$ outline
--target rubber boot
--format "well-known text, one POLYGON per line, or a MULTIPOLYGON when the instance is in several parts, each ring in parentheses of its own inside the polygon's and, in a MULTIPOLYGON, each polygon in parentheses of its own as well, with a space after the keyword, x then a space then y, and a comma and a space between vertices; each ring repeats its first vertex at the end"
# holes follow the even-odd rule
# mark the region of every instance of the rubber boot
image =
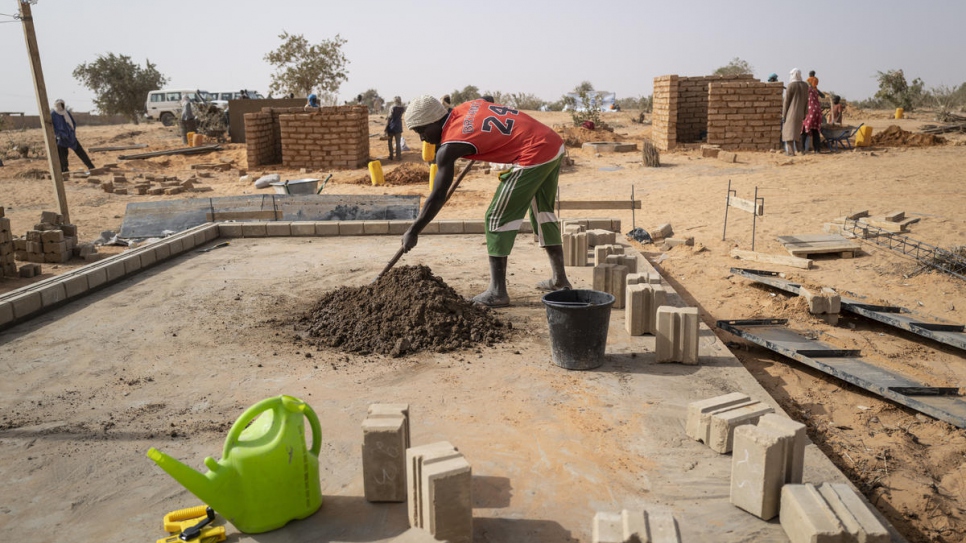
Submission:
POLYGON ((510 301, 507 290, 506 283, 506 276, 508 257, 489 256, 490 276, 490 284, 487 290, 471 299, 473 302, 492 307, 505 307, 509 305, 510 301))
POLYGON ((564 254, 562 245, 554 245, 552 246, 546 246, 545 249, 549 258, 551 267, 552 275, 551 279, 542 281, 536 285, 538 289, 547 291, 568 290, 573 289, 566 275, 564 261, 564 254))

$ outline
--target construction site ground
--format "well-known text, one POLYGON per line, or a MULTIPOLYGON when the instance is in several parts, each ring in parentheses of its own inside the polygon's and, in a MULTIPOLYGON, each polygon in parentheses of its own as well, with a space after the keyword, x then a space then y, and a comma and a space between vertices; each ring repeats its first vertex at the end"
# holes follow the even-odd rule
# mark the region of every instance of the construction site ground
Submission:
MULTIPOLYGON (((383 541, 406 524, 404 506, 370 506, 362 497, 359 426, 369 402, 409 402, 413 407, 413 443, 449 440, 458 446, 474 467, 475 541, 589 541, 592 512, 642 506, 665 507, 677 513, 684 537, 710 533, 729 541, 784 541, 778 522, 763 523, 727 504, 730 457, 721 457, 683 435, 686 402, 734 390, 759 395, 809 427, 806 481, 837 480, 831 460, 910 541, 961 541, 966 535, 966 433, 883 400, 720 332, 703 331, 701 347, 709 353, 700 368, 653 364, 651 346, 625 335, 620 314, 612 317, 608 360, 599 371, 571 373, 550 364, 544 310, 532 285, 547 273, 545 257, 524 235, 510 259, 512 307, 502 311, 517 330, 511 342, 473 351, 392 359, 296 349, 288 323, 329 288, 371 281, 396 250, 396 241, 385 238, 238 241, 205 255, 192 253, 1 334, 0 360, 8 376, 0 386, 1 533, 50 541, 71 530, 86 537, 160 537, 160 515, 193 504, 192 497, 143 455, 153 445, 200 469, 203 456, 218 456, 227 429, 244 408, 267 396, 286 392, 307 400, 323 418, 323 509, 312 519, 256 540, 294 540, 383 541)), ((826 155, 789 157, 777 152, 739 153, 736 164, 703 157, 696 147, 661 154, 661 168, 644 168, 639 153, 602 154, 571 148, 572 165, 560 175, 562 200, 629 199, 633 186, 641 211, 564 212, 562 217, 617 216, 625 230, 671 223, 677 237, 693 236, 696 244, 664 251, 654 245, 635 244, 709 327, 718 319, 783 317, 793 325, 931 385, 962 387, 966 369, 963 353, 851 317, 832 327, 808 315, 803 303, 728 273, 731 266, 781 270, 790 278, 959 323, 966 322, 966 284, 936 271, 918 273, 921 263, 866 243, 855 259, 818 256, 811 271, 733 260, 731 248, 751 249, 752 216, 731 209, 726 240, 722 236, 728 181, 740 198, 764 197, 765 214, 757 220, 755 251, 786 255, 776 236, 822 232, 822 224, 863 208, 878 216, 898 210, 920 219, 907 235, 946 248, 966 244, 966 198, 961 187, 966 155, 961 137, 924 148, 877 147, 826 155)), ((201 180, 214 190, 193 197, 259 193, 239 175, 246 165, 244 145, 230 144, 216 154, 116 161, 117 152, 91 153, 96 164, 114 162, 127 172, 189 177, 192 164, 227 163, 233 167, 201 180)), ((460 293, 471 297, 485 287, 487 272, 483 240, 426 236, 403 262, 427 264, 460 293)), ((15 159, 8 150, 0 174, 4 207, 16 234, 31 228, 44 210, 57 211, 52 183, 31 172, 47 170, 41 158, 15 159)), ((183 196, 114 196, 76 177, 66 182, 71 218, 84 242, 120 228, 126 203, 183 196)), ((181 146, 173 130, 153 124, 79 128, 78 137, 86 147, 146 142, 154 151, 181 146)), ((467 177, 439 218, 481 218, 497 180, 477 169, 467 177)), ((427 185, 373 186, 352 183, 363 170, 335 171, 323 194, 428 194, 427 185)), ((637 114, 619 113, 605 118, 624 141, 641 143, 650 127, 631 122, 637 114)), ((847 122, 914 130, 931 118, 894 120, 873 113, 847 122)), ((40 131, 0 132, 2 150, 20 142, 40 148, 40 131)), ((561 127, 571 122, 568 113, 537 113, 539 120, 561 127)), ((45 278, 85 264, 77 262, 44 266, 45 278)), ((372 137, 371 155, 385 160, 385 142, 372 137)), ((589 287, 589 268, 571 268, 575 280, 589 287)), ((0 281, 3 292, 28 284, 27 278, 0 281)), ((299 171, 264 169, 290 179, 307 176, 299 171)), ((377 136, 384 118, 371 116, 371 132, 377 136)), ((404 154, 406 163, 420 162, 416 150, 404 154)), ((404 134, 415 150, 415 134, 404 134)))

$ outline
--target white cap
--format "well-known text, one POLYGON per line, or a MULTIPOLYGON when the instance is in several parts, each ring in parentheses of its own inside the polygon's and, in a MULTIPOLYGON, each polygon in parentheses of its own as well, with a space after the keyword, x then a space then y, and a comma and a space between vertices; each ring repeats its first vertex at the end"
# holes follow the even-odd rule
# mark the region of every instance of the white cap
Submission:
POLYGON ((447 114, 447 109, 441 102, 434 97, 429 95, 422 95, 412 100, 408 106, 405 115, 405 124, 411 129, 428 125, 441 119, 447 114))

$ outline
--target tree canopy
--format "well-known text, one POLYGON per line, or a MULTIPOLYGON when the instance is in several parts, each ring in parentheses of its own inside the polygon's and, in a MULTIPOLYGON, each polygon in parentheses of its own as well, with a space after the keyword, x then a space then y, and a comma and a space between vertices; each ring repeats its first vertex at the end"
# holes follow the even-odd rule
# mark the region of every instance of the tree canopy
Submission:
POLYGON ((478 87, 471 85, 467 85, 461 90, 457 89, 450 93, 451 104, 455 106, 467 101, 478 99, 481 96, 478 87))
POLYGON ((722 76, 753 74, 755 69, 747 62, 735 56, 727 65, 720 67, 713 72, 713 75, 724 75, 722 76))
POLYGON ((73 75, 79 82, 94 93, 94 105, 104 115, 122 115, 130 118, 136 125, 146 112, 145 101, 149 92, 163 88, 168 79, 157 70, 154 64, 147 60, 144 68, 131 61, 130 56, 110 54, 106 56, 99 56, 94 62, 81 64, 74 69, 73 75))
POLYGON ((283 43, 279 48, 265 55, 264 59, 276 69, 271 76, 270 92, 284 95, 291 94, 298 96, 306 96, 315 90, 320 93, 337 93, 342 83, 347 80, 347 67, 348 61, 342 52, 342 46, 347 42, 338 35, 330 40, 325 40, 317 44, 312 44, 302 35, 291 35, 284 31, 278 36, 283 43))
POLYGON ((918 78, 914 79, 911 84, 907 83, 902 69, 883 72, 877 72, 877 79, 879 83, 879 89, 875 95, 875 98, 885 101, 894 107, 909 110, 920 104, 923 98, 923 90, 924 84, 922 80, 918 78))

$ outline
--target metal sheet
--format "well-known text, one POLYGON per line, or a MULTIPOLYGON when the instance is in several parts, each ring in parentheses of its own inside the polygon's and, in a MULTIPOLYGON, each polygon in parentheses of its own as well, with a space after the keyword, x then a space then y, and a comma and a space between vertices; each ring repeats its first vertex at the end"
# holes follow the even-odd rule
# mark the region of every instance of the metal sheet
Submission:
POLYGON ((966 428, 966 402, 960 399, 957 388, 949 387, 932 387, 880 367, 857 356, 843 357, 829 356, 816 358, 815 354, 828 354, 842 352, 835 347, 817 340, 810 339, 786 327, 787 321, 776 319, 767 322, 760 320, 745 320, 717 321, 717 327, 759 345, 885 398, 961 428, 966 428))

